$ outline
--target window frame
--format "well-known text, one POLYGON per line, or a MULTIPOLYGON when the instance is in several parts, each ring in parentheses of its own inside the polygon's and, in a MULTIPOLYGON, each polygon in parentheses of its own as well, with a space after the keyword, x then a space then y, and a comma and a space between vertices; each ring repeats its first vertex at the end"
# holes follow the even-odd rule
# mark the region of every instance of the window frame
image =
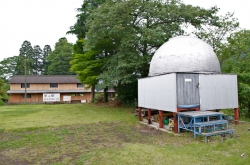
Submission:
POLYGON ((77 88, 83 88, 84 86, 84 84, 80 83, 75 84, 77 85, 77 88))
POLYGON ((50 88, 58 88, 58 83, 50 83, 50 88))
MULTIPOLYGON (((21 88, 25 88, 25 83, 21 83, 21 88)), ((30 83, 26 83, 26 88, 30 88, 30 83)))

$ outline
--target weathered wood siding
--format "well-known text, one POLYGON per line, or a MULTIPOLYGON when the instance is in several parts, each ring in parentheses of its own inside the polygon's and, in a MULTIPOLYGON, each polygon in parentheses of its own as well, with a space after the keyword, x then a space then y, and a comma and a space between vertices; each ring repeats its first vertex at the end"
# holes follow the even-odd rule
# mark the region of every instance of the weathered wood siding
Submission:
POLYGON ((178 75, 177 73, 177 82, 176 80, 177 86, 177 104, 180 105, 187 105, 198 104, 200 103, 199 96, 199 74, 186 74, 188 73, 183 74, 179 73, 178 75))
MULTIPOLYGON (((33 102, 34 103, 42 103, 43 101, 43 94, 39 93, 40 94, 33 93, 35 94, 31 94, 31 98, 26 98, 26 102, 29 103, 33 102)), ((9 102, 12 103, 20 103, 24 102, 23 94, 10 94, 10 97, 9 102)), ((78 100, 80 102, 82 100, 87 100, 87 102, 90 102, 91 100, 91 93, 83 93, 83 96, 71 96, 71 100, 76 101, 78 100)), ((60 93, 60 99, 61 103, 63 100, 63 96, 69 96, 72 94, 66 93, 60 93)))
MULTIPOLYGON (((56 88, 50 88, 50 84, 30 84, 30 87, 25 89, 28 90, 73 90, 82 89, 80 90, 84 89, 87 90, 90 88, 82 87, 77 87, 77 84, 58 84, 58 87, 56 88)), ((10 90, 24 90, 24 88, 21 88, 21 84, 10 84, 10 90)))
MULTIPOLYGON (((10 97, 9 102, 12 103, 20 103, 24 102, 23 94, 10 94, 10 97)), ((26 101, 27 103, 34 102, 34 103, 43 102, 42 94, 31 94, 31 98, 26 98, 26 101)))

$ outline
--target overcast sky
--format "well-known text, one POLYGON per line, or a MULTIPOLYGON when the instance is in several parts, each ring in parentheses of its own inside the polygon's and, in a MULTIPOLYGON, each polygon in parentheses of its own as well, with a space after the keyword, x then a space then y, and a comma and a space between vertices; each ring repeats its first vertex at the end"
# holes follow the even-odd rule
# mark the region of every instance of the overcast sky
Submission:
MULTIPOLYGON (((80 8, 84 0, 0 0, 0 61, 7 57, 19 55, 19 50, 23 42, 23 41, 27 40, 31 42, 32 46, 39 45, 43 49, 46 44, 50 45, 53 50, 54 48, 54 44, 62 37, 66 37, 68 41, 73 43, 76 41, 76 37, 73 35, 66 35, 66 33, 69 29, 76 21, 75 17, 77 13, 75 10, 76 8, 80 8)), ((227 11, 235 12, 235 17, 239 19, 240 25, 243 28, 250 29, 250 22, 248 18, 246 18, 250 16, 249 4, 250 4, 249 0, 242 0, 238 1, 232 0, 182 0, 186 3, 194 5, 198 5, 202 7, 207 8, 217 5, 221 9, 220 14, 224 15, 227 11)))

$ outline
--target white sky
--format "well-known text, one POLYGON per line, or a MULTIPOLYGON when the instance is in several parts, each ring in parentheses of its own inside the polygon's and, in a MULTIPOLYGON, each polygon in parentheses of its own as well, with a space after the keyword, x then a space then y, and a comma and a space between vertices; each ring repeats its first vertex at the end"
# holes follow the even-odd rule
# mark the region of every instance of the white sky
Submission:
MULTIPOLYGON (((10 57, 15 55, 19 55, 19 50, 23 42, 23 41, 27 40, 31 42, 32 46, 39 45, 43 49, 46 44, 50 45, 53 50, 54 48, 54 44, 62 37, 66 37, 68 41, 73 43, 76 41, 76 37, 73 35, 66 35, 66 33, 69 29, 76 21, 75 17, 77 13, 75 10, 76 8, 80 8, 84 0, 0 0, 0 61, 7 57, 10 57)), ((182 0, 187 4, 197 5, 206 8, 217 5, 221 9, 219 14, 223 15, 227 12, 235 12, 235 17, 239 19, 240 27, 250 29, 250 22, 248 18, 250 15, 249 5, 250 1, 248 0, 182 0)))
POLYGON ((72 27, 76 21, 76 17, 77 12, 75 10, 76 8, 80 8, 84 0, 0 0, 0 61, 7 57, 10 57, 15 55, 19 55, 19 50, 23 42, 23 41, 27 40, 31 42, 32 48, 35 45, 39 45, 43 49, 45 45, 49 44, 53 50, 56 42, 62 37, 66 37, 68 41, 73 43, 76 41, 76 37, 73 35, 66 35, 66 33, 71 25, 72 27))

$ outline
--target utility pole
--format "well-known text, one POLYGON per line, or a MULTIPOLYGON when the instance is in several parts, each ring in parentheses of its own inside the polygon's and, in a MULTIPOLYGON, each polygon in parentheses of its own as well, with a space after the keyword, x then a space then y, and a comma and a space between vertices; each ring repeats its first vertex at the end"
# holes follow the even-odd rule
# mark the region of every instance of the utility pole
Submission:
POLYGON ((24 83, 25 87, 25 91, 24 102, 26 105, 26 95, 27 97, 26 88, 26 56, 25 58, 24 63, 24 67, 25 81, 25 85, 24 83))

